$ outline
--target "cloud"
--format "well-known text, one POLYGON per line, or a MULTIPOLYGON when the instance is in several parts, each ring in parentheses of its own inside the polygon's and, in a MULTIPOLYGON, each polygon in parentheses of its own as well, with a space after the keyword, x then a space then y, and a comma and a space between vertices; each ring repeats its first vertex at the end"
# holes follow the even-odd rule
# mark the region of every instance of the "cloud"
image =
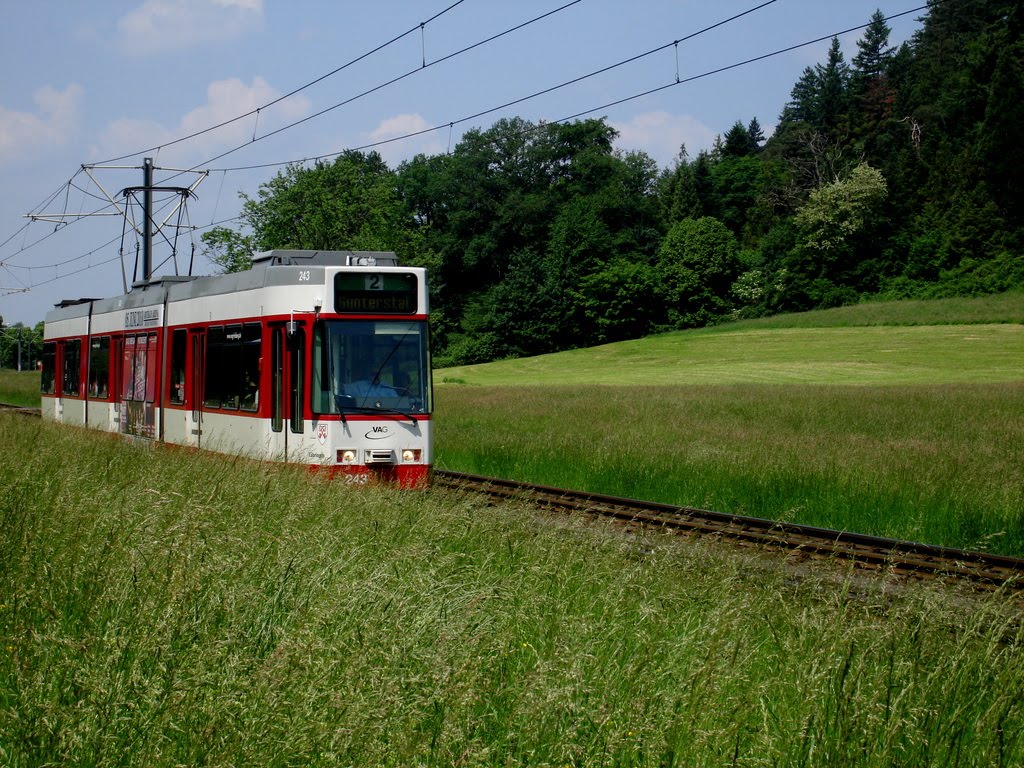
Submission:
MULTIPOLYGON (((427 130, 433 127, 421 114, 401 114, 382 120, 368 135, 368 140, 361 143, 373 143, 397 139, 393 141, 374 148, 390 166, 394 167, 404 160, 410 159, 420 153, 431 155, 445 153, 447 149, 448 132, 447 128, 436 130, 406 139, 399 139, 400 137, 427 130)), ((453 137, 453 141, 457 141, 459 137, 453 137)))
POLYGON ((237 39, 261 26, 263 19, 263 0, 147 0, 140 6, 117 20, 117 45, 127 54, 137 56, 160 54, 206 44, 223 42, 237 39))
POLYGON ((675 115, 661 111, 637 114, 627 122, 611 122, 612 126, 620 133, 616 143, 618 147, 625 150, 638 150, 646 152, 662 167, 670 167, 678 155, 681 145, 685 144, 689 157, 695 157, 700 150, 711 149, 716 133, 691 115, 675 115))
POLYGON ((84 89, 76 84, 71 84, 61 92, 50 86, 45 86, 35 91, 32 98, 39 109, 35 112, 20 112, 0 106, 0 161, 33 154, 37 151, 62 146, 75 136, 78 130, 80 110, 84 89))
MULTIPOLYGON (((153 121, 130 118, 121 118, 109 124, 92 152, 94 157, 116 156, 166 144, 171 141, 206 129, 252 111, 276 99, 281 94, 261 77, 257 76, 248 85, 238 78, 233 78, 211 82, 207 87, 206 102, 185 114, 172 129, 153 121)), ((200 162, 208 156, 224 149, 251 141, 255 129, 257 137, 310 113, 311 102, 300 95, 290 97, 260 112, 168 148, 161 161, 176 160, 189 163, 200 162)))

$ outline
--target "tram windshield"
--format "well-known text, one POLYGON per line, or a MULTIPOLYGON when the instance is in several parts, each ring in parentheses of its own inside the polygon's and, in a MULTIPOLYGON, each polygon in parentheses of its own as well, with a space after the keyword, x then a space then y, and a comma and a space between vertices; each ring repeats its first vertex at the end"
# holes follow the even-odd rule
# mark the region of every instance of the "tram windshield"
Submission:
POLYGON ((430 413, 431 397, 427 326, 424 321, 362 321, 330 320, 317 322, 314 334, 314 358, 312 376, 313 411, 318 414, 334 414, 382 412, 403 414, 430 413))

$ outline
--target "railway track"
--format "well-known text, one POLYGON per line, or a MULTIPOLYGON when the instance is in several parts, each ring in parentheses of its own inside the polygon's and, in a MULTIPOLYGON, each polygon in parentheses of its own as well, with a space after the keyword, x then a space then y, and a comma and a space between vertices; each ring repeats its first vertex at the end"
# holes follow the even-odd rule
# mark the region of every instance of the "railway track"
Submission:
POLYGON ((15 412, 21 415, 36 417, 41 417, 41 409, 22 406, 5 403, 0 403, 0 412, 15 412))
MULTIPOLYGON (((628 526, 655 528, 685 535, 721 538, 743 544, 816 558, 849 561, 859 568, 917 579, 938 579, 965 583, 981 590, 1007 589, 1017 593, 1024 592, 1024 559, 898 540, 751 517, 677 506, 436 469, 433 474, 435 487, 481 494, 498 501, 517 500, 541 509, 600 516, 628 526)), ((40 409, 0 403, 0 411, 36 417, 42 416, 40 409)))
POLYGON ((916 579, 936 579, 966 583, 979 590, 1007 589, 1016 592, 1024 592, 1024 559, 968 551, 763 519, 649 502, 440 470, 434 470, 435 486, 484 494, 495 500, 518 500, 541 509, 601 516, 631 526, 646 526, 693 536, 712 536, 749 545, 817 558, 850 562, 859 568, 916 579))

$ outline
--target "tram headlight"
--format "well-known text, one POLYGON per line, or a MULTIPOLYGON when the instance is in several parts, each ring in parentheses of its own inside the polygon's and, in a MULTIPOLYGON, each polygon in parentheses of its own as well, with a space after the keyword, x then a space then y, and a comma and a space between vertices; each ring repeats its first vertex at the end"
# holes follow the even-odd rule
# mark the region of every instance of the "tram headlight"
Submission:
POLYGON ((339 449, 337 452, 337 459, 338 463, 344 463, 348 464, 356 462, 357 452, 355 449, 339 449))
POLYGON ((422 454, 420 449, 404 449, 402 452, 402 462, 419 462, 422 454))

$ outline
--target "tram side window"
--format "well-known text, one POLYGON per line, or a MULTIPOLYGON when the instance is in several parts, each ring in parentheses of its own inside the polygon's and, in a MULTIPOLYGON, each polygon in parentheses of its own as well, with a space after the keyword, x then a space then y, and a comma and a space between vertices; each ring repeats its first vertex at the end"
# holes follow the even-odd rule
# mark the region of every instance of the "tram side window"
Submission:
POLYGON ((140 401, 146 399, 147 363, 147 348, 145 335, 137 335, 135 339, 134 368, 133 383, 133 400, 140 401))
POLYGON ((145 398, 147 402, 154 402, 156 398, 157 388, 159 357, 157 353, 157 341, 155 332, 148 335, 147 356, 146 379, 146 396, 145 398))
POLYGON ((187 331, 183 329, 177 329, 172 332, 170 399, 171 404, 184 404, 185 386, 186 353, 187 347, 187 331))
POLYGON ((40 392, 46 394, 55 394, 56 366, 56 344, 53 342, 44 342, 43 346, 42 363, 41 383, 40 392))
POLYGON ((305 389, 305 384, 303 376, 304 368, 305 330, 300 326, 294 335, 289 337, 289 344, 292 348, 289 366, 290 394, 290 430, 294 433, 302 433, 304 428, 303 415, 303 393, 305 389))
POLYGON ((262 333, 259 322, 210 328, 207 337, 207 359, 204 404, 208 407, 234 410, 239 409, 250 411, 257 410, 262 333))
POLYGON ((64 396, 79 397, 81 349, 81 339, 65 341, 62 391, 64 396))
POLYGON ((88 389, 90 398, 107 400, 109 393, 110 353, 110 336, 92 338, 90 345, 89 366, 89 382, 88 389))
POLYGON ((224 326, 210 327, 207 336, 207 347, 204 392, 204 405, 213 408, 218 408, 222 407, 225 380, 227 373, 223 352, 226 345, 226 335, 224 326))
POLYGON ((122 357, 122 373, 121 380, 122 384, 121 399, 126 400, 135 400, 134 388, 135 378, 134 374, 135 354, 135 348, 136 340, 134 336, 129 335, 124 337, 122 357))
POLYGON ((242 410, 257 411, 259 403, 259 389, 261 346, 261 327, 259 323, 248 323, 243 326, 242 335, 242 343, 240 351, 241 359, 241 381, 240 400, 242 410))

